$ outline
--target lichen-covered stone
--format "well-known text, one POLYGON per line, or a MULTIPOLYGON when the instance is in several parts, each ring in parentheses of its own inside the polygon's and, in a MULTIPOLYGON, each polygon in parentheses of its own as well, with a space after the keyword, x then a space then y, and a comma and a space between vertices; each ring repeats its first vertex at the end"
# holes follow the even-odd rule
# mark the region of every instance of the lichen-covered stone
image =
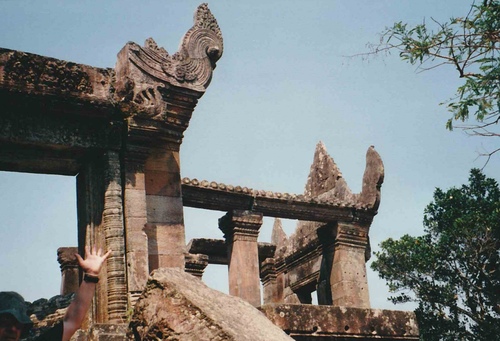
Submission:
POLYGON ((130 325, 131 329, 130 336, 138 340, 168 340, 191 341, 203 340, 234 341, 276 341, 293 340, 280 329, 273 324, 260 312, 248 303, 236 297, 230 296, 209 288, 204 284, 192 276, 177 269, 167 269, 163 268, 153 272, 142 295, 137 301, 130 325))

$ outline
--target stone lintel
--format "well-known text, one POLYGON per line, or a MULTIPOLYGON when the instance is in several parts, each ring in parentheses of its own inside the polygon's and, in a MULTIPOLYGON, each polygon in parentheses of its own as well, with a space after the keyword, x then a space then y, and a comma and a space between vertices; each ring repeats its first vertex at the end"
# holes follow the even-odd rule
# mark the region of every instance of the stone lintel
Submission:
POLYGON ((0 169, 7 171, 35 173, 67 175, 74 176, 80 171, 85 154, 83 151, 67 150, 57 150, 35 147, 29 147, 4 143, 0 142, 3 146, 0 149, 0 169))
POLYGON ((50 113, 59 113, 65 115, 81 115, 106 118, 119 114, 110 98, 112 91, 113 69, 98 68, 28 53, 0 48, 0 98, 1 106, 4 113, 9 108, 16 108, 37 107, 39 113, 45 113, 50 109, 50 113))
POLYGON ((296 340, 324 340, 328 339, 353 340, 375 339, 384 341, 395 340, 419 340, 419 332, 415 314, 408 311, 399 311, 326 306, 321 306, 290 304, 266 304, 259 308, 272 322, 286 332, 296 340))
MULTIPOLYGON (((219 239, 213 239, 198 238, 190 240, 187 246, 187 252, 194 254, 203 254, 208 256, 208 263, 213 264, 228 265, 227 250, 227 245, 225 240, 219 239)), ((268 258, 274 257, 274 253, 276 249, 276 246, 270 243, 258 242, 259 263, 261 263, 268 258)))
POLYGON ((135 116, 128 118, 128 125, 129 127, 127 143, 129 149, 133 151, 139 148, 143 148, 147 151, 153 148, 158 148, 159 145, 172 143, 179 145, 181 144, 183 136, 183 132, 168 125, 164 122, 135 116))
MULTIPOLYGON (((75 175, 80 171, 83 164, 96 152, 98 153, 105 150, 120 150, 123 128, 122 121, 110 121, 99 118, 86 118, 68 115, 64 117, 59 117, 55 115, 45 115, 39 112, 36 108, 17 111, 18 107, 11 111, 4 107, 0 119, 0 143, 2 147, 0 151, 0 169, 4 170, 69 175, 75 175)), ((0 107, 4 103, 0 97, 0 107)))
POLYGON ((122 149, 123 129, 123 117, 110 99, 114 71, 110 69, 101 69, 22 52, 0 49, 0 106, 2 110, 0 117, 0 169, 4 170, 67 175, 75 175, 80 171, 82 166, 94 152, 100 153, 104 150, 118 150, 122 149))
POLYGON ((224 190, 221 190, 222 185, 213 182, 182 179, 182 185, 183 205, 189 207, 223 211, 236 210, 253 210, 261 213, 265 216, 288 219, 294 219, 306 221, 326 222, 345 221, 358 221, 367 219, 370 221, 377 212, 367 208, 346 205, 342 203, 330 202, 326 201, 322 202, 312 198, 307 198, 302 196, 282 195, 276 192, 274 196, 263 196, 259 193, 264 191, 256 191, 243 187, 224 186, 224 190))

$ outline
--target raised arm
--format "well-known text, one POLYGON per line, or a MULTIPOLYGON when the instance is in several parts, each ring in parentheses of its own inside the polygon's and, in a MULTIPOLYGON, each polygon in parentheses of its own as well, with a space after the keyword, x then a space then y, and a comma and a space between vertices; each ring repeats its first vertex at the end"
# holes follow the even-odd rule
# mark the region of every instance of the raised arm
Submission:
POLYGON ((85 260, 80 255, 76 254, 79 264, 86 276, 82 282, 73 301, 68 308, 65 315, 63 323, 63 341, 68 341, 71 337, 81 326, 87 312, 91 304, 99 274, 102 266, 104 262, 110 254, 111 250, 103 255, 101 249, 96 250, 96 246, 91 249, 87 246, 85 249, 85 260))

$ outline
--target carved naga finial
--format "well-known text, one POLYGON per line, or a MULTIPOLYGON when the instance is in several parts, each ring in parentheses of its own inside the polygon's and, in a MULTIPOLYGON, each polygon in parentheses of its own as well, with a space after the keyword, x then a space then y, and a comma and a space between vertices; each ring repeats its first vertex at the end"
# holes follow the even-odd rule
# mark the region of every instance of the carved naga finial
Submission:
POLYGON ((197 91, 204 91, 210 83, 212 72, 216 66, 216 62, 221 58, 223 51, 223 41, 221 32, 216 20, 208 8, 208 4, 204 3, 199 6, 194 16, 194 26, 184 35, 179 51, 172 56, 173 63, 164 65, 163 69, 166 74, 171 74, 178 81, 192 83, 193 87, 204 87, 197 91))
POLYGON ((194 16, 194 25, 183 37, 179 51, 171 55, 163 48, 157 46, 156 42, 151 38, 147 39, 143 47, 130 41, 118 55, 118 61, 116 67, 116 95, 123 108, 131 113, 145 115, 157 119, 165 119, 165 111, 166 99, 165 90, 173 86, 177 88, 195 92, 195 101, 204 94, 211 80, 213 71, 223 52, 223 41, 221 32, 216 20, 208 8, 207 4, 202 4, 197 9, 194 16))
POLYGON ((379 206, 381 197, 380 189, 384 179, 384 166, 381 158, 372 145, 368 150, 366 156, 366 166, 363 178, 362 190, 358 201, 362 204, 374 210, 377 210, 379 206))

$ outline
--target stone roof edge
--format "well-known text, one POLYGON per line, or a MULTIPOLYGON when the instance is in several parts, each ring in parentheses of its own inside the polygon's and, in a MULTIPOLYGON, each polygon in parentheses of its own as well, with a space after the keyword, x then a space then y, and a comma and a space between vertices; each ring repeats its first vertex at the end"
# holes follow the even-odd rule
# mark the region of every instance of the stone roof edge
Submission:
POLYGON ((365 210, 370 210, 373 208, 357 202, 346 202, 336 199, 335 200, 317 197, 311 197, 300 194, 294 194, 268 191, 264 190, 258 190, 243 186, 239 186, 227 185, 223 183, 219 183, 214 181, 201 180, 201 181, 195 178, 191 179, 185 176, 182 180, 182 185, 187 186, 201 188, 205 188, 209 190, 234 193, 246 195, 256 198, 265 198, 276 199, 286 201, 291 201, 315 204, 328 205, 334 207, 341 207, 365 210))

